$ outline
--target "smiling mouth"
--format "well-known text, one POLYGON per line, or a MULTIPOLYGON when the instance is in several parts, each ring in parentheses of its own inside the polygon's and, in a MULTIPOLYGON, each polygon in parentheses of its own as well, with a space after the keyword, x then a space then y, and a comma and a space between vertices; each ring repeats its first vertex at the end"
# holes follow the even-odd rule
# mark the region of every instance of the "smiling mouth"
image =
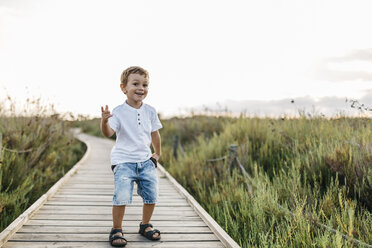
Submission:
POLYGON ((143 96, 145 94, 143 93, 134 93, 139 96, 143 96))

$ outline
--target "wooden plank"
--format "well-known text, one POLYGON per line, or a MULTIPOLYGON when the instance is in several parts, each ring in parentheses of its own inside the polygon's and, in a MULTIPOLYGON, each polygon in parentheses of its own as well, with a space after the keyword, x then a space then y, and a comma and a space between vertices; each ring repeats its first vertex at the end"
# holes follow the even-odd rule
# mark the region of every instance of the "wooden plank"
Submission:
MULTIPOLYGON (((72 194, 75 195, 100 195, 108 195, 113 196, 114 189, 104 190, 93 190, 88 188, 86 189, 79 189, 75 188, 77 189, 64 189, 58 192, 57 196, 64 195, 72 194)), ((159 190, 159 195, 170 196, 176 196, 180 197, 180 194, 174 191, 165 191, 159 190)), ((132 196, 137 196, 141 197, 137 194, 137 190, 133 190, 132 194, 134 195, 132 196)))
MULTIPOLYGON (((214 248, 221 248, 225 246, 219 241, 202 241, 204 242, 196 241, 189 241, 165 242, 161 240, 153 242, 148 241, 144 242, 134 242, 129 240, 126 248, 148 248, 152 247, 161 248, 214 248)), ((66 248, 70 247, 79 248, 112 248, 112 247, 107 240, 99 242, 37 242, 33 243, 29 242, 16 242, 12 241, 5 244, 4 248, 17 248, 21 247, 34 248, 66 248)))
MULTIPOLYGON (((106 177, 99 176, 90 178, 86 176, 80 176, 78 177, 76 176, 70 179, 71 183, 76 184, 102 184, 113 185, 114 181, 114 176, 106 177)), ((158 182, 165 187, 175 188, 174 187, 174 185, 173 185, 166 179, 158 177, 158 182)), ((135 183, 134 181, 134 185, 137 185, 136 181, 135 183)))
MULTIPOLYGON (((79 190, 83 192, 87 190, 91 191, 100 192, 100 191, 109 192, 113 193, 114 189, 114 186, 108 185, 103 185, 91 184, 93 185, 88 184, 82 185, 84 184, 74 185, 76 184, 72 184, 67 186, 60 190, 67 191, 79 191, 79 190)), ((179 193, 175 189, 167 187, 162 187, 160 184, 158 188, 159 190, 159 192, 174 193, 179 193)), ((133 193, 136 193, 137 191, 137 186, 133 186, 133 193)))
MULTIPOLYGON (((56 226, 50 227, 52 226, 32 225, 25 225, 17 232, 20 233, 78 233, 97 233, 106 234, 110 232, 112 226, 103 226, 85 227, 63 226, 56 226)), ((213 232, 206 226, 202 227, 196 226, 192 227, 178 226, 168 227, 170 226, 161 226, 161 233, 207 233, 211 234, 213 232)), ((126 226, 124 222, 123 228, 125 233, 130 233, 137 234, 139 229, 138 225, 136 226, 126 226)))
MULTIPOLYGON (((49 206, 53 206, 72 207, 108 207, 112 208, 112 204, 111 202, 103 203, 97 202, 89 203, 82 203, 70 202, 72 203, 66 202, 57 202, 55 203, 45 203, 45 207, 49 206)), ((163 208, 170 208, 168 209, 175 208, 186 208, 190 207, 184 204, 167 204, 157 203, 156 205, 156 209, 163 208)), ((143 203, 133 203, 126 208, 130 208, 129 207, 142 209, 143 205, 143 203)))
MULTIPOLYGON (((33 217, 32 219, 37 220, 44 220, 48 219, 57 220, 108 220, 112 221, 112 215, 110 214, 87 214, 83 215, 75 214, 44 214, 37 212, 33 217)), ((169 215, 156 215, 151 218, 152 221, 157 220, 165 220, 170 221, 170 220, 174 221, 183 220, 200 220, 199 216, 195 214, 190 215, 192 216, 169 215)), ((128 214, 124 216, 124 220, 141 220, 142 218, 142 214, 132 215, 128 214)))
MULTIPOLYGON (((91 214, 104 213, 109 214, 112 212, 112 208, 107 208, 105 207, 104 209, 100 208, 86 208, 70 207, 60 208, 60 206, 48 206, 54 208, 49 208, 45 206, 43 208, 38 211, 38 212, 43 213, 60 214, 64 213, 65 214, 91 214)), ((187 210, 183 210, 173 209, 170 210, 165 208, 161 209, 155 208, 154 215, 178 215, 180 216, 188 214, 195 212, 195 211, 191 209, 187 210)), ((134 208, 127 207, 125 210, 125 215, 130 214, 138 214, 142 213, 142 208, 138 208, 134 209, 134 208)))
MULTIPOLYGON (((82 209, 82 210, 93 211, 91 210, 98 212, 107 211, 111 212, 112 206, 69 206, 49 205, 45 205, 41 208, 44 209, 51 209, 55 210, 62 209, 68 209, 72 211, 82 209)), ((154 212, 163 211, 193 211, 193 209, 189 206, 185 207, 155 207, 155 208, 154 212)), ((125 210, 134 211, 142 211, 142 205, 137 206, 133 205, 128 205, 125 210)))
MULTIPOLYGON (((112 202, 110 201, 93 201, 95 202, 87 201, 53 201, 51 200, 44 204, 47 205, 51 205, 70 206, 112 206, 112 202)), ((161 207, 186 207, 190 206, 186 203, 181 202, 183 203, 173 202, 175 203, 170 202, 162 203, 164 202, 159 202, 156 204, 156 208, 161 207)), ((135 202, 132 202, 131 206, 139 206, 139 207, 143 206, 143 203, 138 201, 133 201, 135 202)))
MULTIPOLYGON (((76 188, 74 189, 70 189, 64 188, 59 191, 58 194, 67 194, 72 193, 76 194, 83 195, 91 193, 96 194, 98 195, 102 193, 104 194, 108 194, 112 196, 114 191, 113 189, 93 189, 89 188, 83 189, 76 188)), ((173 191, 165 191, 159 190, 159 195, 176 195, 180 196, 177 192, 173 191)), ((133 195, 138 195, 136 190, 133 190, 133 195)))
MULTIPOLYGON (((58 194, 49 199, 55 201, 68 200, 66 201, 75 200, 93 200, 91 199, 100 200, 106 200, 111 201, 113 197, 112 195, 96 195, 98 196, 92 195, 88 195, 82 194, 84 195, 73 194, 67 195, 69 194, 58 194)), ((163 200, 163 202, 168 201, 174 201, 183 202, 181 201, 187 202, 186 199, 174 194, 174 195, 169 195, 157 198, 163 200)), ((144 201, 143 200, 140 196, 134 195, 132 199, 140 202, 144 201)))
MULTIPOLYGON (((89 201, 91 202, 96 201, 107 202, 111 202, 113 197, 111 196, 103 195, 105 196, 98 195, 100 196, 94 196, 74 195, 69 196, 63 195, 59 195, 51 198, 48 200, 55 201, 66 201, 70 202, 77 201, 82 201, 80 202, 89 201)), ((159 202, 166 203, 164 202, 177 203, 187 203, 186 199, 178 197, 179 198, 173 198, 170 196, 166 196, 168 197, 159 197, 159 202)), ((143 203, 143 199, 139 197, 135 196, 133 196, 133 202, 143 203)))
MULTIPOLYGON (((77 178, 75 177, 70 180, 72 184, 76 184, 77 185, 82 184, 82 185, 86 184, 105 185, 114 185, 114 177, 110 177, 104 178, 101 177, 97 178, 88 178, 90 179, 84 178, 77 178)), ((158 181, 159 185, 165 188, 169 187, 170 189, 174 189, 174 186, 166 179, 162 179, 158 178, 158 181)), ((136 181, 135 183, 134 181, 134 185, 137 185, 136 181)))
MULTIPOLYGON (((82 194, 82 195, 88 192, 91 192, 99 194, 100 193, 110 193, 112 195, 114 191, 114 188, 110 189, 103 189, 89 188, 85 189, 73 188, 70 189, 65 187, 63 188, 61 188, 58 192, 58 194, 65 192, 72 192, 82 194)), ((132 192, 135 193, 137 192, 132 192)))
MULTIPOLYGON (((110 184, 114 182, 114 177, 113 175, 109 176, 100 175, 94 176, 86 176, 88 175, 81 176, 77 176, 77 175, 72 178, 71 177, 71 182, 75 184, 92 184, 97 183, 110 184)), ((165 187, 167 187, 174 188, 174 184, 173 186, 168 180, 164 178, 158 177, 158 182, 165 187)))
MULTIPOLYGON (((32 219, 27 222, 28 225, 38 225, 61 226, 111 226, 113 221, 109 220, 104 220, 100 221, 94 220, 57 220, 59 221, 53 220, 36 220, 32 219)), ((164 221, 162 220, 158 221, 155 220, 150 222, 155 226, 186 226, 190 227, 197 226, 207 226, 203 221, 199 220, 199 221, 195 220, 187 221, 181 220, 176 222, 174 221, 164 221)), ((139 224, 138 221, 124 220, 126 226, 136 226, 136 228, 139 224)))
MULTIPOLYGON (((81 189, 78 190, 70 190, 60 191, 58 195, 59 196, 72 195, 70 194, 79 195, 100 195, 113 196, 113 192, 112 190, 108 191, 100 191, 86 190, 83 193, 81 189)), ((180 197, 180 195, 176 193, 172 192, 168 192, 170 193, 160 191, 159 194, 159 196, 176 197, 180 197)), ((133 197, 138 196, 140 196, 135 192, 133 192, 133 197)))
MULTIPOLYGON (((81 203, 83 206, 85 202, 86 203, 92 205, 96 205, 92 203, 103 203, 112 206, 112 200, 111 198, 107 200, 95 199, 83 199, 79 200, 75 198, 76 199, 56 200, 52 200, 53 204, 56 203, 55 205, 62 205, 57 203, 66 203, 67 205, 71 205, 68 203, 81 203)), ((186 205, 187 207, 187 202, 185 203, 183 199, 176 200, 172 201, 167 199, 160 199, 156 205, 156 206, 163 205, 176 205, 178 206, 182 204, 186 205)), ((138 205, 142 206, 143 204, 143 200, 141 199, 133 199, 132 203, 132 207, 134 205, 138 205)), ((77 204, 75 205, 79 205, 81 204, 77 204)))
MULTIPOLYGON (((104 241, 108 239, 108 234, 94 233, 95 234, 87 233, 71 233, 67 234, 61 233, 57 234, 51 233, 42 234, 36 233, 17 233, 12 236, 10 240, 15 241, 48 241, 52 242, 59 241, 85 241, 89 242, 94 241, 104 241)), ((161 234, 161 235, 161 239, 163 242, 176 241, 218 241, 217 237, 213 234, 203 233, 193 233, 191 234, 187 233, 161 234)), ((133 234, 131 233, 127 234, 123 233, 125 237, 132 242, 141 242, 148 241, 146 238, 138 234, 139 233, 133 234)))
MULTIPOLYGON (((95 215, 99 213, 101 212, 93 211, 89 212, 90 211, 78 210, 74 211, 64 210, 44 210, 40 209, 37 213, 43 214, 56 215, 61 215, 65 214, 70 215, 95 215)), ((171 211, 173 212, 165 211, 158 211, 152 216, 179 216, 180 219, 184 216, 195 216, 195 214, 198 216, 195 212, 196 211, 171 211)), ((142 211, 131 211, 127 210, 125 211, 125 215, 124 217, 128 215, 138 215, 142 214, 142 211)), ((101 213, 109 215, 111 215, 111 211, 106 211, 108 212, 102 212, 101 213)))
MULTIPOLYGON (((86 192, 91 192, 98 193, 100 192, 109 193, 112 195, 114 191, 114 188, 110 189, 93 189, 93 185, 92 187, 80 188, 64 188, 63 191, 67 191, 76 192, 82 194, 83 194, 86 192)), ((160 187, 159 192, 161 194, 167 194, 167 195, 171 194, 176 195, 178 192, 174 190, 162 190, 160 187)), ((133 194, 137 195, 137 190, 135 187, 132 192, 133 194)))

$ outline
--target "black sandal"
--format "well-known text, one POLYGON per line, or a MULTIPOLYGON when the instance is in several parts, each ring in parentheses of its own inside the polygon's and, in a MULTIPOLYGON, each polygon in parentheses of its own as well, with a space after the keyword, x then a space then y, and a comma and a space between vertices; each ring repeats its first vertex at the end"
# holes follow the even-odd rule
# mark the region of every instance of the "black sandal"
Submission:
POLYGON ((145 230, 148 226, 149 227, 153 228, 153 225, 151 224, 144 224, 140 223, 140 226, 139 233, 145 237, 150 240, 159 240, 161 238, 160 233, 160 231, 156 229, 145 232, 145 230), (152 236, 156 233, 160 234, 156 237, 154 237, 152 236))
POLYGON ((127 240, 123 237, 125 236, 114 235, 115 234, 120 232, 123 235, 123 233, 122 229, 112 229, 109 236, 109 240, 111 245, 115 247, 122 247, 126 246, 127 242, 127 240), (120 243, 114 244, 113 241, 119 239, 125 240, 125 243, 120 243))

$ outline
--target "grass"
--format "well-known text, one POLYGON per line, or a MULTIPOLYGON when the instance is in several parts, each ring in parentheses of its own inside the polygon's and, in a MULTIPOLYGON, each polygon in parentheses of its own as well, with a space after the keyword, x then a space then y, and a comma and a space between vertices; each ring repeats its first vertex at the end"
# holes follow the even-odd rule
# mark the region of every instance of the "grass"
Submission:
MULTIPOLYGON (((309 118, 302 117, 297 119, 240 118, 224 122, 223 127, 211 136, 210 131, 214 125, 199 126, 205 133, 195 138, 187 147, 185 156, 175 160, 172 156, 172 147, 168 144, 164 144, 163 163, 169 171, 198 201, 225 230, 243 247, 350 247, 351 243, 311 224, 308 219, 309 214, 315 220, 335 228, 340 232, 368 243, 372 243, 371 226, 371 191, 372 132, 370 119, 351 119, 347 118, 329 119, 315 117, 309 118), (250 175, 250 180, 244 178, 237 169, 230 173, 228 162, 209 163, 205 160, 226 155, 230 144, 239 144, 238 157, 250 175), (295 219, 281 209, 278 204, 295 213, 295 219), (246 183, 252 184, 254 191, 250 194, 246 183)), ((173 134, 179 134, 183 129, 182 124, 178 130, 172 130, 173 134)), ((198 116, 184 121, 198 121, 198 116)), ((169 120, 171 126, 180 120, 169 120)), ((166 120, 164 131, 167 136, 167 124, 166 120)))
MULTIPOLYGON (((297 118, 238 118, 203 116, 193 116, 189 118, 174 118, 162 121, 164 127, 161 131, 163 151, 160 161, 167 169, 195 198, 224 229, 235 240, 243 247, 351 247, 354 243, 341 237, 342 233, 368 244, 372 244, 372 218, 371 214, 372 200, 371 176, 372 154, 372 124, 370 118, 349 118, 341 116, 330 119, 319 116, 302 115, 297 118), (208 159, 223 157, 229 153, 228 148, 230 144, 238 144, 238 157, 250 176, 246 179, 238 169, 231 170, 228 160, 207 163, 208 159), (173 135, 178 135, 186 154, 173 158, 173 135), (337 235, 315 225, 312 221, 327 225, 337 230, 337 235), (252 186, 253 192, 249 191, 248 184, 252 186), (290 210, 294 215, 287 214, 290 210)), ((99 130, 99 119, 95 119, 91 126, 99 130)))
POLYGON ((8 100, 0 103, 0 132, 2 135, 2 144, 0 170, 0 232, 4 229, 52 186, 82 157, 85 152, 86 148, 85 144, 74 139, 72 134, 69 131, 70 124, 63 120, 63 117, 55 113, 52 106, 45 107, 41 105, 40 99, 29 101, 27 108, 24 112, 20 113, 15 110, 16 104, 10 97, 8 100))

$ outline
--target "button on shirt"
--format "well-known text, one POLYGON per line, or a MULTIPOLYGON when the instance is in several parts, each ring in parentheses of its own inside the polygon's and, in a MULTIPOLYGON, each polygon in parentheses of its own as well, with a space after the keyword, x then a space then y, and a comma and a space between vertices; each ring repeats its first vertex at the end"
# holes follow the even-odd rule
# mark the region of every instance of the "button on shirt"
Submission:
POLYGON ((110 126, 116 133, 116 143, 111 152, 111 164, 114 165, 127 162, 142 162, 148 160, 152 155, 150 147, 151 143, 151 133, 163 127, 154 108, 148 104, 142 103, 142 106, 138 109, 132 107, 125 102, 113 109, 112 114, 113 115, 108 122, 110 126))

